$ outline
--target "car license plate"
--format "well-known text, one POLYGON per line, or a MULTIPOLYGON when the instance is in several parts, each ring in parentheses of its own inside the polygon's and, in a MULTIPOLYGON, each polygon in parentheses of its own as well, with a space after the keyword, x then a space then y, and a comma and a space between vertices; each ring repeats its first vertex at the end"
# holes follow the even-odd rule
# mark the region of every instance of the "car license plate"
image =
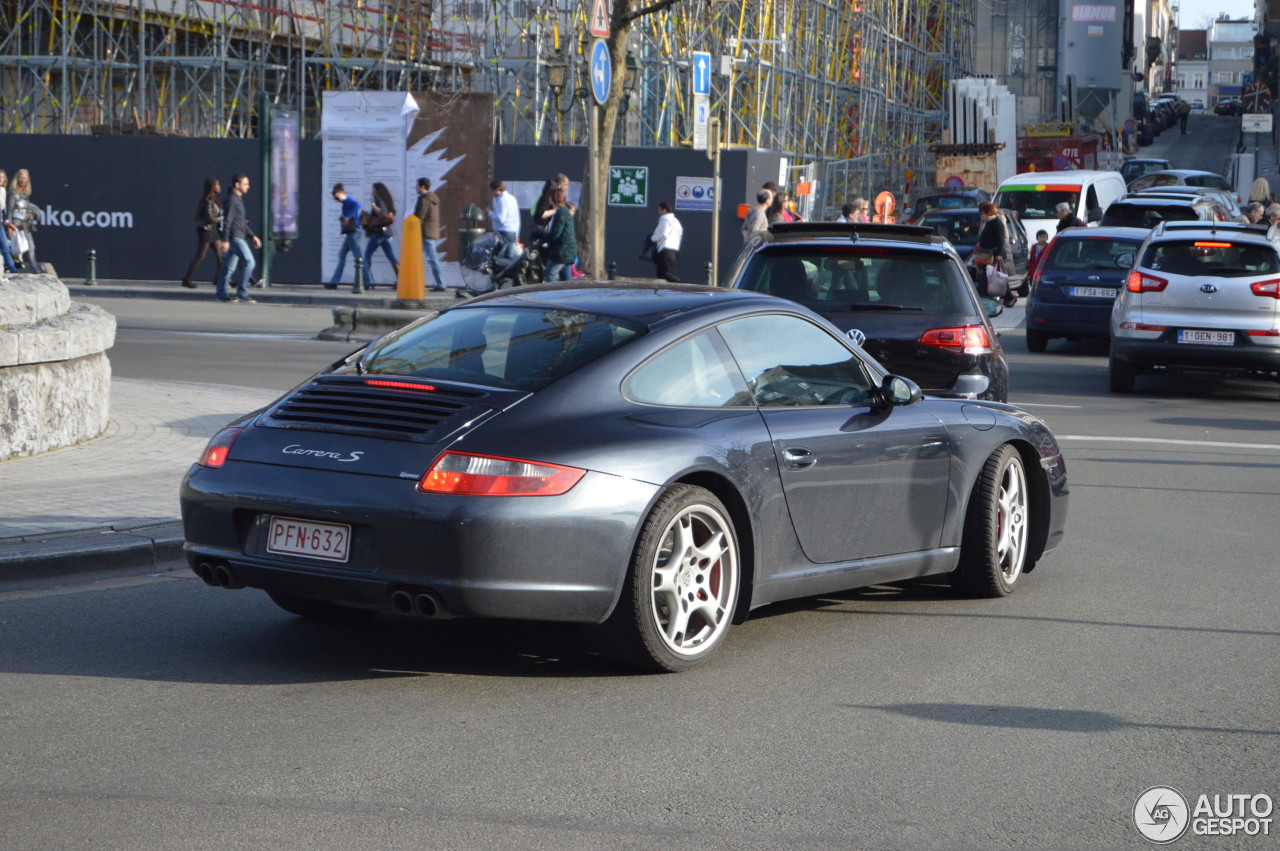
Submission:
POLYGON ((322 523, 286 517, 271 516, 266 550, 271 553, 301 556, 345 563, 348 559, 351 527, 345 524, 322 523))
POLYGON ((1220 345, 1229 346, 1234 345, 1235 336, 1233 331, 1219 331, 1188 329, 1178 331, 1178 343, 1185 343, 1207 345, 1220 345))
POLYGON ((1073 297, 1115 299, 1118 290, 1101 287, 1070 287, 1067 294, 1073 297))

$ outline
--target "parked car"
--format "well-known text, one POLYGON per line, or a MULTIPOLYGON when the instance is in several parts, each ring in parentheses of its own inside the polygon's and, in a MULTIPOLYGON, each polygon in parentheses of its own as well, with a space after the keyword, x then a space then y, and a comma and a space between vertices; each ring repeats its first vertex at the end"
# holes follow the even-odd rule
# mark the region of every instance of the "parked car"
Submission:
POLYGON ((1033 276, 1031 293, 1026 305, 1026 346, 1032 352, 1043 352, 1051 339, 1062 337, 1074 340, 1092 337, 1108 337, 1112 306, 1118 292, 1124 285, 1138 249, 1150 230, 1101 225, 1097 228, 1065 230, 1055 237, 1033 276))
POLYGON ((1168 185, 1147 188, 1130 193, 1130 197, 1184 198, 1189 197, 1210 199, 1220 206, 1222 213, 1219 220, 1236 221, 1246 221, 1242 211, 1236 202, 1234 194, 1228 190, 1205 186, 1168 185))
POLYGON ((1226 220, 1225 210, 1215 201, 1207 197, 1198 195, 1168 196, 1156 196, 1139 193, 1125 196, 1113 203, 1104 214, 1099 224, 1105 226, 1150 229, 1165 221, 1219 221, 1226 220))
POLYGON ((980 204, 990 201, 990 194, 983 189, 974 187, 959 189, 950 189, 942 188, 931 193, 922 195, 916 199, 904 223, 909 224, 917 224, 922 216, 932 209, 965 208, 975 208, 980 204))
POLYGON ((1163 170, 1172 169, 1173 165, 1168 159, 1158 158, 1141 158, 1133 157, 1125 160, 1121 165, 1119 172, 1127 184, 1144 175, 1163 170))
POLYGON ((383 612, 432 617, 518 618, 598 625, 602 649, 640 667, 677 672, 705 663, 749 610, 775 601, 931 574, 947 576, 963 594, 1006 596, 1061 538, 1068 494, 1061 451, 1046 425, 1031 413, 1000 405, 925 398, 911 380, 890 374, 830 324, 795 303, 750 292, 711 287, 556 284, 494 293, 433 313, 345 357, 263 410, 241 418, 216 435, 182 482, 181 497, 187 559, 202 580, 225 588, 260 587, 285 611, 315 620, 362 621, 383 612))
POLYGON ((1132 181, 1128 188, 1130 192, 1136 192, 1151 188, 1170 186, 1186 186, 1207 187, 1230 191, 1232 187, 1224 176, 1218 173, 1191 169, 1167 169, 1146 174, 1132 181))
POLYGON ((1216 115, 1237 116, 1242 115, 1244 110, 1242 101, 1238 99, 1230 98, 1219 100, 1215 105, 1213 110, 1216 115))
MULTIPOLYGON (((978 239, 981 226, 978 208, 962 208, 958 209, 935 209, 925 214, 918 224, 929 228, 952 244, 970 272, 971 276, 976 276, 972 255, 978 239)), ((1025 296, 1028 284, 1026 280, 1029 251, 1026 234, 1016 212, 1009 210, 1000 210, 1009 239, 1009 256, 1005 260, 1005 271, 1010 277, 1010 287, 1025 296)))
POLYGON ((1002 311, 997 301, 980 296, 953 246, 927 228, 902 225, 852 225, 833 223, 772 224, 762 240, 745 246, 726 277, 727 286, 778 295, 814 310, 854 339, 889 371, 909 378, 931 395, 1006 401, 1008 389, 1008 367, 989 317, 1002 311))
POLYGON ((1109 364, 1110 389, 1116 393, 1132 393, 1137 375, 1155 372, 1172 373, 1193 371, 1280 381, 1280 255, 1263 227, 1232 223, 1169 223, 1153 230, 1138 251, 1137 260, 1115 302, 1110 321, 1111 345, 1109 364))
POLYGON ((1190 106, 1192 110, 1203 110, 1205 107, 1204 101, 1201 99, 1194 99, 1190 101, 1190 106))

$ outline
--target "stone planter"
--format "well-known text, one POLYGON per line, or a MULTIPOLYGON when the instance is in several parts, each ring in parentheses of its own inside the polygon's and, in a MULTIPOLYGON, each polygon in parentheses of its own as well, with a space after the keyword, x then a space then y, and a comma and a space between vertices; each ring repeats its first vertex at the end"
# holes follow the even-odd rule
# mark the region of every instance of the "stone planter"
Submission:
POLYGON ((55 277, 47 275, 24 275, 0 279, 0 461, 77 443, 100 435, 107 427, 111 366, 104 352, 114 344, 115 317, 99 308, 71 301, 66 287, 55 277))

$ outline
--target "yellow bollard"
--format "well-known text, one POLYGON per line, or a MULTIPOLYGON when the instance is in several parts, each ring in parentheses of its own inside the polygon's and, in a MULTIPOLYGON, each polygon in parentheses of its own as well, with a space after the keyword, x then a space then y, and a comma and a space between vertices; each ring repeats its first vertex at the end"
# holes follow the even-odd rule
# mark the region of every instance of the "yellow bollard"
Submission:
POLYGON ((401 243, 399 255, 400 259, 397 283, 397 298, 401 300, 425 300, 424 265, 421 222, 416 216, 409 215, 403 221, 401 243))

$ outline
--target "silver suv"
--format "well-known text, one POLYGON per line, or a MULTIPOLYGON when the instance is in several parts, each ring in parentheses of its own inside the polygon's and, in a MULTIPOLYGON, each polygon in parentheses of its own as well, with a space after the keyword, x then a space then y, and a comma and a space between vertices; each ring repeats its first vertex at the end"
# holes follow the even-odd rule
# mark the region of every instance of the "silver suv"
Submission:
POLYGON ((1232 376, 1280 380, 1280 252, 1265 228, 1234 223, 1170 222, 1156 227, 1138 250, 1136 262, 1116 300, 1111 314, 1110 391, 1129 394, 1134 388, 1135 376, 1142 373, 1200 371, 1232 376))

